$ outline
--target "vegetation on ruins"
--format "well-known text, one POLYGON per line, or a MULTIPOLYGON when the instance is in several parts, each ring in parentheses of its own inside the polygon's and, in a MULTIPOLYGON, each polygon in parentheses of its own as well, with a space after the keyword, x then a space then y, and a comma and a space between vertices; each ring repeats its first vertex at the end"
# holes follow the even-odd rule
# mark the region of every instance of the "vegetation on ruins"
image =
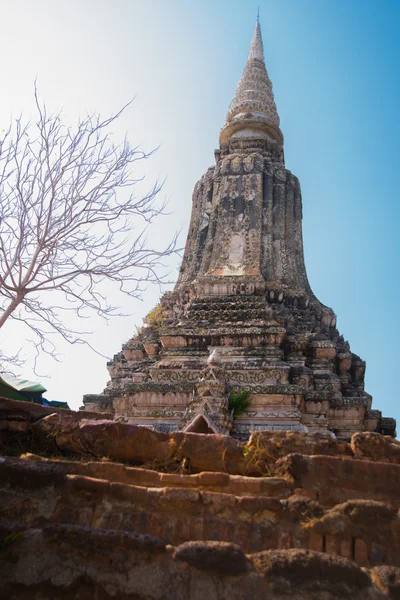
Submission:
POLYGON ((146 236, 146 229, 164 210, 165 204, 158 199, 161 186, 158 181, 142 195, 137 193, 137 184, 143 179, 137 175, 137 164, 152 155, 132 146, 126 139, 119 145, 114 144, 110 128, 126 107, 105 120, 94 114, 81 118, 74 128, 63 123, 60 113, 50 113, 39 99, 35 86, 37 120, 30 122, 18 117, 0 137, 0 329, 10 319, 21 321, 35 334, 37 350, 55 354, 52 334, 57 333, 70 343, 87 343, 86 333, 79 326, 77 332, 67 321, 71 312, 82 318, 95 314, 105 318, 118 314, 118 310, 109 302, 104 285, 110 282, 118 291, 133 297, 140 297, 144 283, 161 283, 165 277, 160 273, 164 258, 176 250, 176 237, 164 249, 159 249, 146 236))
POLYGON ((238 416, 244 413, 248 407, 250 403, 249 397, 251 392, 244 390, 246 391, 237 392, 231 391, 229 396, 228 403, 230 412, 233 410, 233 415, 238 416))
POLYGON ((164 318, 163 309, 161 305, 162 304, 158 304, 150 311, 146 317, 146 322, 149 327, 153 327, 157 328, 161 326, 163 322, 164 318))

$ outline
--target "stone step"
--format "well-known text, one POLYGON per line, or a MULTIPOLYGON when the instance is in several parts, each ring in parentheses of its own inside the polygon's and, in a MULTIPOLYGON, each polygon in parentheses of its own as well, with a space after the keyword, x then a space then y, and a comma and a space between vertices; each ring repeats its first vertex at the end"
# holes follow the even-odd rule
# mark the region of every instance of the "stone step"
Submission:
MULTIPOLYGON (((285 498, 292 494, 292 487, 286 478, 279 477, 251 477, 236 475, 229 475, 228 473, 207 471, 196 474, 164 473, 148 469, 127 466, 121 463, 101 462, 62 461, 57 464, 65 475, 74 475, 146 487, 176 487, 203 490, 219 491, 237 496, 253 496, 251 495, 285 498)), ((24 466, 27 461, 50 465, 55 463, 50 459, 45 459, 36 455, 28 453, 23 459, 9 459, 12 464, 24 466)))
MULTIPOLYGON (((360 471, 360 461, 331 457, 291 455, 289 468, 295 484, 306 483, 287 498, 260 495, 252 496, 213 491, 211 484, 221 486, 228 481, 224 473, 203 473, 198 475, 205 489, 179 485, 184 480, 163 474, 153 481, 161 486, 147 486, 78 474, 65 473, 65 466, 63 462, 4 458, 0 462, 0 502, 7 520, 21 528, 48 528, 67 523, 71 526, 95 529, 115 539, 118 531, 133 532, 157 537, 166 544, 178 545, 190 541, 213 540, 238 544, 246 553, 276 549, 303 548, 345 556, 367 566, 385 563, 395 565, 400 564, 398 518, 394 507, 388 505, 389 494, 380 501, 371 500, 371 481, 367 482, 344 469, 353 491, 357 480, 359 492, 368 499, 343 500, 344 485, 338 487, 342 492, 342 504, 324 506, 316 499, 315 478, 310 479, 299 459, 314 460, 352 461, 356 470, 360 471), (372 520, 380 527, 371 527, 372 520)), ((333 487, 332 471, 326 467, 316 473, 319 489, 333 487)), ((384 473, 378 474, 383 464, 370 463, 367 469, 376 468, 375 485, 385 484, 384 473)), ((243 485, 243 494, 248 490, 248 477, 229 477, 237 484, 243 485)), ((256 478, 262 488, 267 479, 256 478)), ((385 465, 400 470, 399 465, 385 465)))

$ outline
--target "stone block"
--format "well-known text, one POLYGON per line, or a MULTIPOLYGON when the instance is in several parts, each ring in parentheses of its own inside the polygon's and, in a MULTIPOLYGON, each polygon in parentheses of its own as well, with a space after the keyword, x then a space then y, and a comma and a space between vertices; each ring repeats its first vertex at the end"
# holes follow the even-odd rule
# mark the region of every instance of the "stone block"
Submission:
POLYGON ((204 486, 217 487, 224 487, 228 486, 230 482, 230 478, 229 474, 220 472, 208 472, 207 471, 199 473, 198 478, 200 485, 204 486))
POLYGON ((225 472, 233 474, 241 474, 244 468, 243 449, 244 445, 229 436, 178 432, 175 432, 170 435, 172 446, 171 452, 176 455, 178 453, 189 460, 192 472, 212 471, 225 472))
POLYGON ((198 569, 216 572, 220 574, 238 576, 248 571, 247 559, 240 547, 234 544, 225 542, 209 542, 188 542, 181 545, 176 549, 174 556, 175 560, 183 561, 198 569))
POLYGON ((236 498, 234 495, 225 493, 215 492, 202 491, 201 493, 202 503, 208 507, 208 509, 218 511, 228 509, 233 509, 236 505, 236 498))
POLYGON ((363 539, 357 538, 355 541, 355 553, 354 558, 357 563, 363 566, 368 566, 369 564, 369 560, 368 549, 367 545, 363 539))
MULTIPOLYGON (((338 585, 344 584, 343 592, 349 588, 357 592, 370 586, 369 576, 356 564, 341 557, 326 554, 307 550, 291 549, 287 550, 271 550, 252 555, 252 560, 257 572, 270 581, 285 579, 295 586, 304 587, 320 585, 320 591, 326 590, 332 593, 332 589, 338 585)), ((339 589, 336 594, 342 598, 347 597, 347 592, 340 596, 339 589)))
POLYGON ((110 484, 108 480, 100 479, 96 478, 77 475, 70 474, 66 476, 67 481, 72 488, 81 490, 89 492, 95 495, 103 495, 107 493, 110 487, 110 484))
POLYGON ((323 551, 323 536, 320 534, 315 532, 311 532, 309 540, 309 549, 314 551, 321 552, 323 551))
POLYGON ((289 482, 283 478, 275 477, 267 477, 259 479, 260 483, 260 493, 270 496, 282 498, 289 496, 292 492, 292 488, 289 482))
POLYGON ((292 453, 296 453, 304 455, 325 455, 338 456, 343 455, 352 456, 350 445, 339 441, 333 437, 330 433, 315 432, 311 433, 287 431, 257 431, 252 434, 247 446, 250 452, 255 452, 262 458, 268 462, 273 462, 292 453))
POLYGON ((3 486, 9 486, 15 488, 22 488, 26 490, 41 490, 47 486, 61 486, 66 482, 65 473, 62 464, 42 462, 42 461, 37 462, 8 458, 0 458, 0 479, 3 486))
POLYGON ((281 503, 278 498, 259 497, 245 496, 237 497, 237 510, 253 515, 260 513, 263 519, 276 520, 279 514, 281 514, 283 510, 281 503))
POLYGON ((262 478, 256 478, 237 476, 231 476, 230 483, 230 490, 233 494, 238 495, 244 495, 259 494, 261 491, 262 478))
POLYGON ((354 559, 353 552, 353 540, 345 539, 340 541, 340 555, 343 557, 351 560, 354 559))
POLYGON ((383 501, 397 509, 400 507, 400 465, 385 463, 375 463, 371 461, 351 459, 346 457, 324 456, 308 456, 296 454, 291 454, 277 462, 277 468, 291 476, 294 480, 294 486, 307 490, 311 490, 322 505, 327 506, 343 503, 350 499, 363 498, 376 501, 383 501))
POLYGON ((52 435, 59 450, 74 454, 96 456, 100 458, 105 457, 120 461, 147 462, 155 459, 165 460, 170 458, 170 440, 168 435, 145 428, 113 421, 93 420, 80 420, 76 418, 60 416, 56 414, 48 416, 33 424, 32 428, 37 435, 46 436, 52 435))
MULTIPOLYGON (((148 469, 135 468, 133 467, 123 466, 126 482, 142 486, 157 486, 160 482, 160 478, 161 474, 156 471, 148 469)), ((114 478, 113 477, 112 470, 110 474, 110 479, 114 478)), ((122 473, 121 476, 122 479, 122 473)))
POLYGON ((390 462, 396 464, 400 464, 400 442, 389 436, 384 436, 378 433, 372 432, 360 432, 353 435, 351 439, 351 447, 354 453, 357 458, 365 458, 374 461, 390 462))
POLYGON ((340 545, 338 540, 335 535, 330 535, 330 534, 325 536, 325 551, 329 554, 337 555, 341 554, 339 549, 340 545))
POLYGON ((165 487, 163 491, 163 499, 171 509, 175 506, 179 506, 196 503, 200 501, 200 495, 198 491, 193 489, 165 487))
POLYGON ((331 361, 335 358, 336 354, 336 349, 335 347, 331 347, 323 348, 325 347, 320 347, 314 349, 315 358, 319 360, 324 360, 331 361))
POLYGON ((110 493, 113 498, 124 501, 134 504, 145 505, 149 502, 149 495, 147 492, 147 488, 123 483, 115 482, 110 482, 110 493))
POLYGON ((174 485, 181 486, 190 485, 190 480, 188 476, 183 474, 173 473, 160 473, 159 476, 160 484, 164 486, 169 486, 174 485))

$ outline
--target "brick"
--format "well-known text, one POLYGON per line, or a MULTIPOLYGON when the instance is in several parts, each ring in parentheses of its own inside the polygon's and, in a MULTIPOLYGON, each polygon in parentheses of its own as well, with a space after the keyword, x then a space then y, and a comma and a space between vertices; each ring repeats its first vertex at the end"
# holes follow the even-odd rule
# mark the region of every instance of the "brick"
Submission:
POLYGON ((198 491, 193 489, 179 488, 175 488, 167 487, 163 489, 163 499, 169 503, 174 503, 178 504, 183 503, 195 503, 199 501, 200 495, 198 491))
POLYGON ((70 474, 66 476, 67 481, 72 488, 79 489, 98 494, 105 494, 108 490, 110 485, 109 481, 103 479, 99 479, 91 477, 70 474))
POLYGON ((261 478, 255 478, 236 476, 231 476, 230 481, 230 491, 235 494, 240 495, 259 494, 261 491, 261 478))
POLYGON ((369 561, 367 544, 361 539, 357 538, 355 541, 355 561, 359 564, 365 566, 369 565, 369 561))
POLYGON ((130 502, 136 504, 147 504, 149 500, 149 496, 147 493, 147 488, 123 483, 115 482, 110 483, 110 492, 112 496, 124 501, 130 502))
POLYGON ((322 535, 318 533, 312 532, 309 539, 309 549, 314 551, 321 552, 323 551, 323 537, 322 535))
POLYGON ((230 510, 236 506, 236 498, 234 495, 223 493, 202 491, 201 496, 203 504, 214 508, 218 510, 229 508, 230 510))
POLYGON ((230 478, 229 474, 220 472, 213 472, 205 471, 207 472, 202 472, 198 475, 198 479, 201 485, 204 486, 220 487, 224 487, 228 486, 230 482, 230 478))
POLYGON ((353 559, 353 545, 352 540, 342 540, 340 543, 340 555, 344 557, 344 558, 353 559))
POLYGON ((291 487, 285 479, 276 477, 272 477, 270 478, 260 478, 260 489, 261 493, 270 496, 274 496, 285 497, 292 494, 291 487))
POLYGON ((147 486, 156 486, 160 481, 160 473, 150 470, 131 467, 124 467, 126 480, 133 484, 147 486))
POLYGON ((350 499, 359 498, 389 502, 397 509, 400 507, 400 465, 389 463, 375 463, 371 461, 331 456, 299 456, 294 454, 283 459, 283 464, 296 481, 296 486, 305 490, 315 490, 319 495, 319 500, 322 505, 329 506, 345 502, 350 499))
POLYGON ((258 513, 262 513, 264 517, 275 519, 278 513, 282 512, 282 506, 278 498, 261 497, 243 496, 237 498, 237 506, 239 510, 248 512, 253 514, 258 513))
POLYGON ((336 555, 340 554, 338 541, 336 537, 332 535, 326 535, 325 542, 325 550, 328 554, 335 555, 336 555))
POLYGON ((163 495, 164 491, 164 489, 159 487, 148 487, 147 490, 148 497, 150 502, 155 502, 155 503, 159 502, 163 495))
POLYGON ((186 484, 186 480, 187 476, 182 474, 177 474, 161 473, 160 476, 160 480, 161 484, 165 486, 176 485, 185 486, 186 484))
POLYGON ((190 487, 194 486, 198 486, 199 482, 198 475, 173 474, 161 473, 159 475, 160 483, 165 486, 173 486, 175 485, 185 487, 190 486, 190 487))

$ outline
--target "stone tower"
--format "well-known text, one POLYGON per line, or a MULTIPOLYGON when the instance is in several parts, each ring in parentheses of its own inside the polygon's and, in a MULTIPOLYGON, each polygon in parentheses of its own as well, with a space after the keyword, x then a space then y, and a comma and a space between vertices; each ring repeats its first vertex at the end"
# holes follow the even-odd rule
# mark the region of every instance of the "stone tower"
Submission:
POLYGON ((300 431, 329 431, 346 440, 356 431, 374 431, 395 435, 395 420, 382 417, 380 411, 371 409, 372 398, 364 389, 365 362, 352 352, 348 343, 337 331, 335 313, 319 301, 310 288, 305 268, 302 237, 302 201, 299 181, 285 166, 282 134, 271 83, 265 65, 260 25, 257 21, 247 62, 220 134, 220 147, 215 153, 216 165, 210 168, 194 188, 191 221, 179 277, 174 291, 165 294, 157 307, 150 312, 140 333, 128 341, 108 365, 111 379, 101 396, 87 395, 84 399, 85 409, 112 411, 117 419, 166 431, 181 429, 202 433, 224 433, 245 440, 253 430, 280 429, 300 431))

